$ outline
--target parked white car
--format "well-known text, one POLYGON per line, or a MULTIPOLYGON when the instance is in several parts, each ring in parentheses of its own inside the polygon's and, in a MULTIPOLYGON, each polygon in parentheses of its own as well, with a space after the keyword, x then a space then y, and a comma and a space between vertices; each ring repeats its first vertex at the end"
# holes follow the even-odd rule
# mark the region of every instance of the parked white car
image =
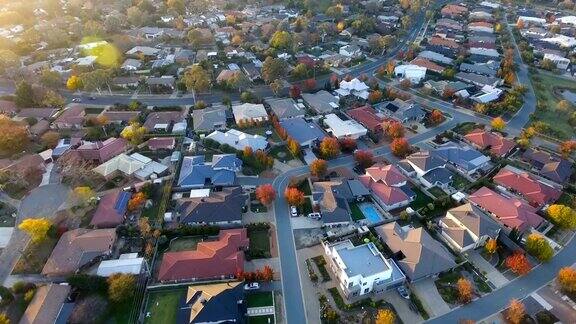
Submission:
POLYGON ((321 214, 317 212, 313 212, 313 213, 308 214, 308 217, 312 219, 319 220, 321 219, 321 214))
POLYGON ((253 283, 245 284, 244 286, 244 290, 256 290, 260 288, 260 287, 259 283, 255 282, 251 282, 253 283))
POLYGON ((295 206, 291 206, 290 208, 291 214, 292 217, 296 217, 298 216, 298 212, 296 207, 295 206))

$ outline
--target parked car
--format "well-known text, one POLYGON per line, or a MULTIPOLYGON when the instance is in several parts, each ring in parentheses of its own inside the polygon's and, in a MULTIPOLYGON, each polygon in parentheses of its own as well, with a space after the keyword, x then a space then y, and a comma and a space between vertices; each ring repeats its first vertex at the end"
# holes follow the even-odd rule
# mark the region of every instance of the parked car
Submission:
POLYGON ((81 102, 83 100, 80 98, 74 98, 73 97, 72 102, 77 103, 81 102))
POLYGON ((297 217, 298 216, 298 212, 295 206, 291 206, 290 208, 291 212, 291 216, 293 217, 297 217))
POLYGON ((89 98, 90 100, 94 100, 97 98, 94 96, 90 96, 89 98))
POLYGON ((321 219, 321 214, 317 212, 313 212, 313 213, 308 214, 308 217, 312 219, 319 220, 321 219))
POLYGON ((253 283, 245 284, 244 286, 244 290, 256 290, 260 288, 259 283, 255 282, 251 282, 253 283))
POLYGON ((408 289, 403 285, 397 288, 398 293, 404 298, 409 300, 410 296, 408 289))

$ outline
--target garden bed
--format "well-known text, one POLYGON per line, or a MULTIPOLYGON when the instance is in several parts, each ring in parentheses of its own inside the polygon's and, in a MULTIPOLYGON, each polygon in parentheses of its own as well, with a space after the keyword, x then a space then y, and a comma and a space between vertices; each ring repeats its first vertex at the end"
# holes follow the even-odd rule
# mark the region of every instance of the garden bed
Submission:
POLYGON ((42 272, 43 268, 51 254, 58 241, 58 238, 48 237, 44 241, 37 243, 29 243, 17 262, 11 274, 38 274, 42 272))
POLYGON ((321 275, 323 283, 331 280, 330 274, 329 273, 326 267, 326 262, 325 257, 321 255, 313 258, 312 259, 316 265, 321 275))

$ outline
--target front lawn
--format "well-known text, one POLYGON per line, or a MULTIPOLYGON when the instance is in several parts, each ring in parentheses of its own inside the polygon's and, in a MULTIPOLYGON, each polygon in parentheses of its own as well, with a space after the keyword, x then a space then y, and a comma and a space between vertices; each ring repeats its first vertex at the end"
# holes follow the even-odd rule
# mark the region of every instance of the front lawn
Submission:
POLYGON ((466 122, 458 124, 456 127, 455 126, 452 130, 456 133, 460 134, 461 135, 465 135, 472 131, 473 130, 482 126, 476 123, 472 122, 466 122))
POLYGON ((357 203, 352 203, 349 205, 350 207, 352 219, 355 221, 358 221, 366 218, 365 217, 365 216, 360 209, 357 203))
POLYGON ((249 294, 248 293, 247 300, 247 308, 262 307, 273 306, 274 304, 273 297, 273 293, 271 292, 257 292, 249 294))
POLYGON ((251 259, 266 258, 270 258, 270 239, 269 228, 260 227, 254 228, 248 228, 249 244, 249 248, 248 255, 251 259))
POLYGON ((150 313, 150 316, 145 318, 145 323, 176 323, 179 304, 182 297, 186 292, 185 288, 180 290, 170 291, 163 291, 151 292, 149 295, 148 302, 146 308, 146 313, 150 313))
POLYGON ((12 272, 14 274, 37 274, 41 273, 44 266, 58 241, 58 238, 48 237, 45 240, 39 243, 29 243, 17 262, 12 272))
POLYGON ((262 316, 256 316, 248 317, 248 323, 251 324, 271 324, 275 323, 273 315, 266 315, 262 316))
POLYGON ((312 203, 310 199, 311 198, 305 197, 304 203, 297 208, 299 213, 305 216, 309 215, 308 214, 313 212, 312 203))

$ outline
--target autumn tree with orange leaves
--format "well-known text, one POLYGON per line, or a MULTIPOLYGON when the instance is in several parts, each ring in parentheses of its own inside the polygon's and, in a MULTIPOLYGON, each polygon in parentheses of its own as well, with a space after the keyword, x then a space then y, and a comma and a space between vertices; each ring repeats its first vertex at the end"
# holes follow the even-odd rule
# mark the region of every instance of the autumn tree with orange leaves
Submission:
POLYGON ((274 272, 272 268, 270 266, 266 265, 267 266, 264 266, 262 273, 262 280, 265 281, 272 281, 273 279, 274 272))
POLYGON ((276 197, 276 193, 272 185, 270 184, 264 184, 256 188, 255 194, 257 199, 264 205, 268 206, 274 201, 276 197))
POLYGON ((514 273, 521 276, 526 274, 530 271, 532 267, 530 263, 524 253, 520 252, 515 252, 506 258, 505 263, 506 267, 510 269, 514 273))
POLYGON ((354 153, 354 158, 357 163, 363 168, 367 168, 373 165, 374 164, 373 153, 367 150, 359 150, 354 153))
POLYGON ((130 211, 134 211, 141 207, 147 199, 146 195, 142 192, 138 192, 132 196, 128 203, 128 210, 130 211))
POLYGON ((393 122, 387 122, 384 128, 387 135, 392 138, 400 138, 404 136, 405 132, 404 128, 401 123, 395 121, 393 122))
POLYGON ((563 142, 562 142, 559 147, 560 152, 564 158, 568 158, 572 153, 576 151, 576 140, 568 140, 563 142))
POLYGON ((295 206, 299 206, 303 204, 304 202, 304 193, 297 189, 298 188, 288 187, 285 191, 284 195, 286 200, 290 205, 295 206))
POLYGON ((396 138, 390 143, 390 148, 393 154, 398 157, 404 157, 408 154, 410 150, 410 146, 408 142, 405 138, 396 138))
POLYGON ((474 292, 474 288, 469 280, 463 277, 457 280, 457 282, 458 298, 461 303, 466 304, 472 301, 473 296, 474 292))
POLYGON ((339 143, 342 151, 345 152, 349 153, 356 149, 357 145, 356 140, 350 137, 347 137, 340 139, 339 143))
POLYGON ((556 280, 564 292, 571 293, 571 294, 576 292, 576 271, 574 268, 570 267, 564 267, 559 270, 556 280))
POLYGON ((506 319, 509 323, 514 324, 520 324, 524 318, 525 314, 525 308, 523 304, 523 303, 516 299, 512 299, 510 302, 506 311, 506 319))
POLYGON ((288 137, 287 142, 287 147, 291 154, 296 157, 300 156, 300 145, 297 141, 290 137, 288 137))
POLYGON ((315 159, 310 165, 310 171, 311 175, 315 176, 320 178, 325 176, 327 172, 327 163, 325 160, 319 159, 315 159))
POLYGON ((429 118, 431 123, 435 125, 439 124, 443 122, 445 118, 441 111, 437 109, 434 109, 430 114, 429 118))
POLYGON ((330 159, 336 157, 340 152, 340 147, 339 143, 337 139, 332 137, 325 137, 320 144, 319 148, 320 150, 320 154, 321 154, 323 158, 330 159))

